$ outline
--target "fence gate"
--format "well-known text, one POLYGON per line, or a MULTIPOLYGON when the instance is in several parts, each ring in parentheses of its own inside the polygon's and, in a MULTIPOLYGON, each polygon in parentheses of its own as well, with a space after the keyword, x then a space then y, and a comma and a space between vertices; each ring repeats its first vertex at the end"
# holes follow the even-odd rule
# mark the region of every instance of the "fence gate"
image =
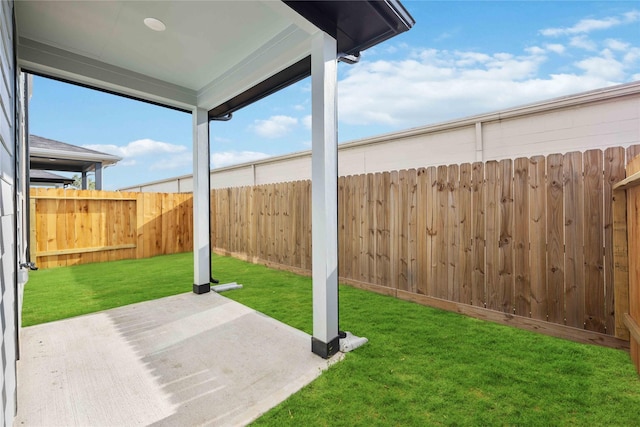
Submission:
POLYGON ((614 243, 616 255, 616 312, 621 314, 617 316, 616 328, 616 335, 622 338, 629 337, 631 359, 640 374, 640 230, 640 155, 628 163, 626 170, 627 178, 614 186, 614 232, 616 236, 614 243), (625 204, 626 206, 626 222, 625 219, 625 204))

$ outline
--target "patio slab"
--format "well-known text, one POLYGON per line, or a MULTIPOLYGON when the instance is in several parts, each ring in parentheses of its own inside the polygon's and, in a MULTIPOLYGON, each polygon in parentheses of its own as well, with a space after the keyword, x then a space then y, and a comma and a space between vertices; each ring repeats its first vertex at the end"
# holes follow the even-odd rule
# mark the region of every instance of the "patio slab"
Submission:
POLYGON ((200 295, 187 293, 157 300, 130 305, 97 313, 25 328, 21 331, 21 359, 18 363, 18 412, 14 424, 23 426, 120 425, 191 426, 200 425, 235 426, 247 424, 313 380, 337 358, 327 361, 311 353, 311 340, 309 335, 215 293, 200 295))

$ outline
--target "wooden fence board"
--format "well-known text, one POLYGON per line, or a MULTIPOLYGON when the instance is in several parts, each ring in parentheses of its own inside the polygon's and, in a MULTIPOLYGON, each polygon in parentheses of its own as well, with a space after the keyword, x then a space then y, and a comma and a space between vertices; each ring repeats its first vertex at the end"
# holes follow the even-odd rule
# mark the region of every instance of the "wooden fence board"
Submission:
POLYGON ((351 273, 349 277, 354 280, 359 280, 360 276, 359 272, 360 246, 359 232, 360 228, 360 215, 361 211, 358 203, 359 199, 360 187, 359 188, 357 177, 353 176, 350 179, 351 185, 350 208, 352 220, 351 232, 349 236, 345 236, 346 241, 351 247, 351 273))
POLYGON ((605 259, 604 264, 605 286, 605 328, 607 333, 611 334, 615 333, 616 324, 615 315, 614 282, 614 241, 613 237, 614 229, 614 224, 613 205, 614 201, 613 190, 613 185, 625 178, 625 150, 621 147, 610 147, 605 150, 604 155, 604 179, 603 183, 604 203, 604 255, 605 259))
POLYGON ((368 283, 380 284, 380 275, 378 269, 378 250, 377 246, 378 242, 377 205, 378 202, 377 185, 378 174, 367 174, 367 185, 366 189, 367 195, 367 204, 365 210, 368 216, 367 242, 368 268, 368 283))
POLYGON ((623 315, 629 312, 629 265, 627 211, 627 195, 625 190, 614 190, 613 194, 614 198, 613 208, 614 228, 614 249, 613 253, 614 275, 614 294, 615 316, 616 320, 615 327, 615 336, 620 339, 629 340, 629 331, 624 323, 623 315))
POLYGON ((417 280, 416 276, 417 272, 417 220, 417 172, 414 168, 407 172, 407 196, 406 205, 407 239, 407 286, 410 291, 416 293, 417 291, 417 280))
POLYGON ((447 215, 447 219, 446 223, 448 240, 447 249, 448 247, 447 264, 447 284, 446 299, 456 301, 460 301, 459 278, 459 267, 458 260, 460 243, 459 226, 458 198, 459 180, 459 165, 449 165, 447 168, 447 174, 446 191, 448 196, 446 209, 447 215))
POLYGON ((419 168, 417 171, 417 196, 416 200, 417 220, 417 243, 417 270, 416 275, 417 285, 416 292, 423 295, 427 294, 428 267, 429 263, 428 254, 431 250, 427 248, 428 240, 427 217, 428 219, 427 208, 427 198, 428 186, 426 172, 426 168, 419 168))
POLYGON ((472 223, 472 234, 473 238, 472 253, 472 304, 481 307, 486 307, 485 245, 486 216, 485 211, 486 207, 485 198, 484 173, 484 163, 477 162, 472 165, 472 208, 473 212, 472 223))
POLYGON ((563 164, 564 184, 564 205, 565 261, 565 316, 567 325, 579 328, 584 328, 584 262, 583 251, 584 241, 583 237, 584 221, 584 197, 582 181, 582 153, 578 152, 564 154, 563 164))
POLYGON ((546 240, 547 232, 546 209, 546 159, 542 156, 535 156, 530 159, 529 174, 530 218, 529 224, 530 238, 530 249, 531 303, 531 317, 535 319, 547 320, 547 284, 546 280, 547 264, 547 253, 546 240))
POLYGON ((603 153, 599 150, 590 150, 584 153, 584 179, 585 191, 584 203, 585 220, 584 224, 585 250, 585 328, 589 330, 604 333, 605 329, 604 302, 603 245, 602 231, 603 227, 603 153))
POLYGON ((367 175, 359 175, 358 179, 361 190, 359 195, 360 223, 359 237, 360 241, 359 274, 359 280, 363 282, 369 282, 369 265, 369 233, 370 225, 369 227, 368 200, 368 195, 367 191, 368 187, 367 175))
POLYGON ((529 172, 529 160, 525 158, 520 158, 515 160, 514 165, 514 185, 513 189, 514 205, 514 237, 513 241, 514 261, 514 292, 515 314, 520 316, 531 317, 531 285, 530 278, 529 245, 530 240, 529 229, 529 190, 528 186, 529 172))
POLYGON ((458 211, 458 219, 460 239, 458 255, 459 269, 459 302, 471 305, 472 297, 472 228, 471 224, 472 220, 471 199, 472 167, 470 163, 461 164, 459 171, 460 177, 458 211))
POLYGON ((437 169, 437 200, 435 220, 436 220, 436 227, 438 235, 436 252, 437 260, 435 284, 436 289, 436 297, 446 299, 447 297, 448 275, 448 249, 449 229, 447 226, 448 200, 447 177, 448 172, 446 166, 439 166, 437 169))
POLYGON ((426 225, 427 231, 426 254, 425 256, 427 265, 426 276, 426 294, 430 296, 436 296, 437 268, 438 261, 437 256, 437 241, 438 241, 436 216, 437 208, 437 169, 434 167, 428 167, 426 173, 426 225))
POLYGON ((513 227, 514 229, 513 218, 514 203, 513 196, 513 164, 511 159, 505 159, 499 163, 500 209, 498 254, 499 252, 498 275, 499 302, 501 311, 508 313, 513 313, 515 304, 514 299, 513 253, 513 227))
POLYGON ((390 282, 390 264, 391 262, 390 255, 389 200, 390 178, 390 174, 387 172, 381 174, 377 185, 378 191, 377 217, 379 232, 379 237, 377 245, 377 249, 380 256, 377 261, 378 265, 380 285, 388 286, 390 282))
POLYGON ((640 155, 640 144, 635 144, 637 145, 632 145, 626 148, 625 153, 626 151, 626 157, 627 163, 634 159, 636 156, 640 155))
POLYGON ((547 318, 550 322, 559 323, 564 323, 564 240, 563 217, 563 156, 559 154, 549 155, 547 162, 547 318))
POLYGON ((408 252, 408 203, 409 193, 408 189, 409 183, 409 175, 407 170, 401 170, 399 173, 397 215, 399 238, 397 241, 398 247, 398 284, 397 289, 401 289, 406 291, 410 291, 408 277, 408 269, 409 265, 408 252))
POLYGON ((389 286, 397 290, 399 281, 398 278, 400 269, 399 266, 399 258, 400 254, 399 247, 400 243, 399 230, 399 212, 398 208, 399 204, 399 175, 397 171, 392 171, 390 175, 389 200, 389 204, 390 220, 389 224, 390 230, 390 259, 393 260, 390 264, 390 279, 389 286))
MULTIPOLYGON (((338 180, 338 234, 340 237, 338 240, 339 251, 338 249, 338 265, 339 277, 349 277, 350 263, 347 268, 347 259, 349 258, 350 252, 343 243, 345 237, 349 231, 350 222, 347 218, 349 213, 346 210, 346 201, 348 198, 348 190, 346 177, 339 177, 338 180)), ((289 195, 289 200, 291 199, 291 195, 289 195)))
POLYGON ((485 166, 486 205, 486 290, 487 308, 494 310, 503 311, 501 293, 499 287, 499 268, 500 218, 499 211, 500 203, 499 168, 498 162, 494 161, 488 161, 485 166))

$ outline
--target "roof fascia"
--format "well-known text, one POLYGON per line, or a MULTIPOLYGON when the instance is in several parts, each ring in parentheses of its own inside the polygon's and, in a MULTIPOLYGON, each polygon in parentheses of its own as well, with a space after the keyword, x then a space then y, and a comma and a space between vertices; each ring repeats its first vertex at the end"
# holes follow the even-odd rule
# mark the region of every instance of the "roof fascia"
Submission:
POLYGON ((311 57, 307 56, 294 64, 270 77, 209 111, 209 118, 213 119, 230 114, 246 106, 270 95, 309 76, 310 74, 311 57))
MULTIPOLYGON (((398 0, 371 1, 292 1, 282 0, 297 15, 295 20, 292 16, 292 20, 298 23, 301 19, 305 21, 304 32, 310 34, 309 23, 319 31, 323 31, 338 39, 338 52, 349 54, 358 54, 363 50, 410 29, 415 21, 398 0), (334 7, 340 7, 364 10, 379 18, 377 22, 378 26, 385 29, 375 37, 355 42, 338 27, 338 23, 333 15, 334 7)), ((229 84, 222 79, 208 89, 218 94, 219 101, 215 103, 210 103, 211 99, 206 100, 214 107, 209 107, 209 119, 224 117, 269 95, 301 80, 311 74, 311 61, 307 59, 311 47, 307 45, 302 48, 307 52, 300 56, 296 62, 280 69, 277 73, 271 75, 267 79, 255 80, 252 85, 235 85, 229 84), (245 87, 245 90, 224 96, 224 88, 245 87)), ((228 73, 236 79, 235 73, 228 73)))
POLYGON ((396 0, 381 0, 339 1, 329 0, 303 1, 281 0, 286 4, 318 28, 335 38, 338 43, 338 51, 346 54, 355 55, 396 35, 411 29, 415 21, 400 2, 396 0), (363 36, 363 27, 375 27, 377 35, 375 37, 363 36), (366 15, 372 20, 376 17, 375 22, 365 25, 362 19, 352 19, 356 16, 358 17, 366 15), (361 36, 359 40, 354 39, 356 34, 361 36), (350 25, 356 28, 344 28, 350 25))
POLYGON ((110 165, 122 160, 122 157, 106 154, 78 153, 60 150, 45 149, 37 147, 30 147, 30 156, 48 158, 53 158, 62 160, 67 159, 71 160, 95 162, 101 162, 105 165, 110 165))

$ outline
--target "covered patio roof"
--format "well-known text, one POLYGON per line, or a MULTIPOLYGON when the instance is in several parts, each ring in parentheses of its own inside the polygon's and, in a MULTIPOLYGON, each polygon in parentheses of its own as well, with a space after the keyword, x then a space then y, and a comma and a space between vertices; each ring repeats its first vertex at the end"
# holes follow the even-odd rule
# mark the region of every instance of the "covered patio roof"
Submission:
POLYGON ((190 112, 193 118, 194 226, 194 293, 210 292, 211 274, 210 219, 210 177, 209 120, 228 119, 231 113, 309 75, 312 79, 312 212, 314 328, 311 351, 325 358, 336 352, 339 344, 337 286, 337 62, 340 57, 352 63, 358 60, 360 52, 411 28, 414 21, 398 0, 326 1, 285 1, 263 0, 237 1, 21 1, 15 3, 18 65, 26 71, 190 112))
POLYGON ((269 0, 235 1, 143 1, 116 0, 107 2, 67 1, 38 1, 16 2, 19 65, 26 71, 125 95, 191 112, 194 106, 206 109, 214 116, 225 115, 311 74, 311 38, 319 32, 325 31, 337 40, 338 52, 356 56, 363 50, 411 28, 413 20, 399 1, 279 1, 269 0), (154 31, 143 24, 146 18, 155 18, 165 25, 164 31, 154 31))

